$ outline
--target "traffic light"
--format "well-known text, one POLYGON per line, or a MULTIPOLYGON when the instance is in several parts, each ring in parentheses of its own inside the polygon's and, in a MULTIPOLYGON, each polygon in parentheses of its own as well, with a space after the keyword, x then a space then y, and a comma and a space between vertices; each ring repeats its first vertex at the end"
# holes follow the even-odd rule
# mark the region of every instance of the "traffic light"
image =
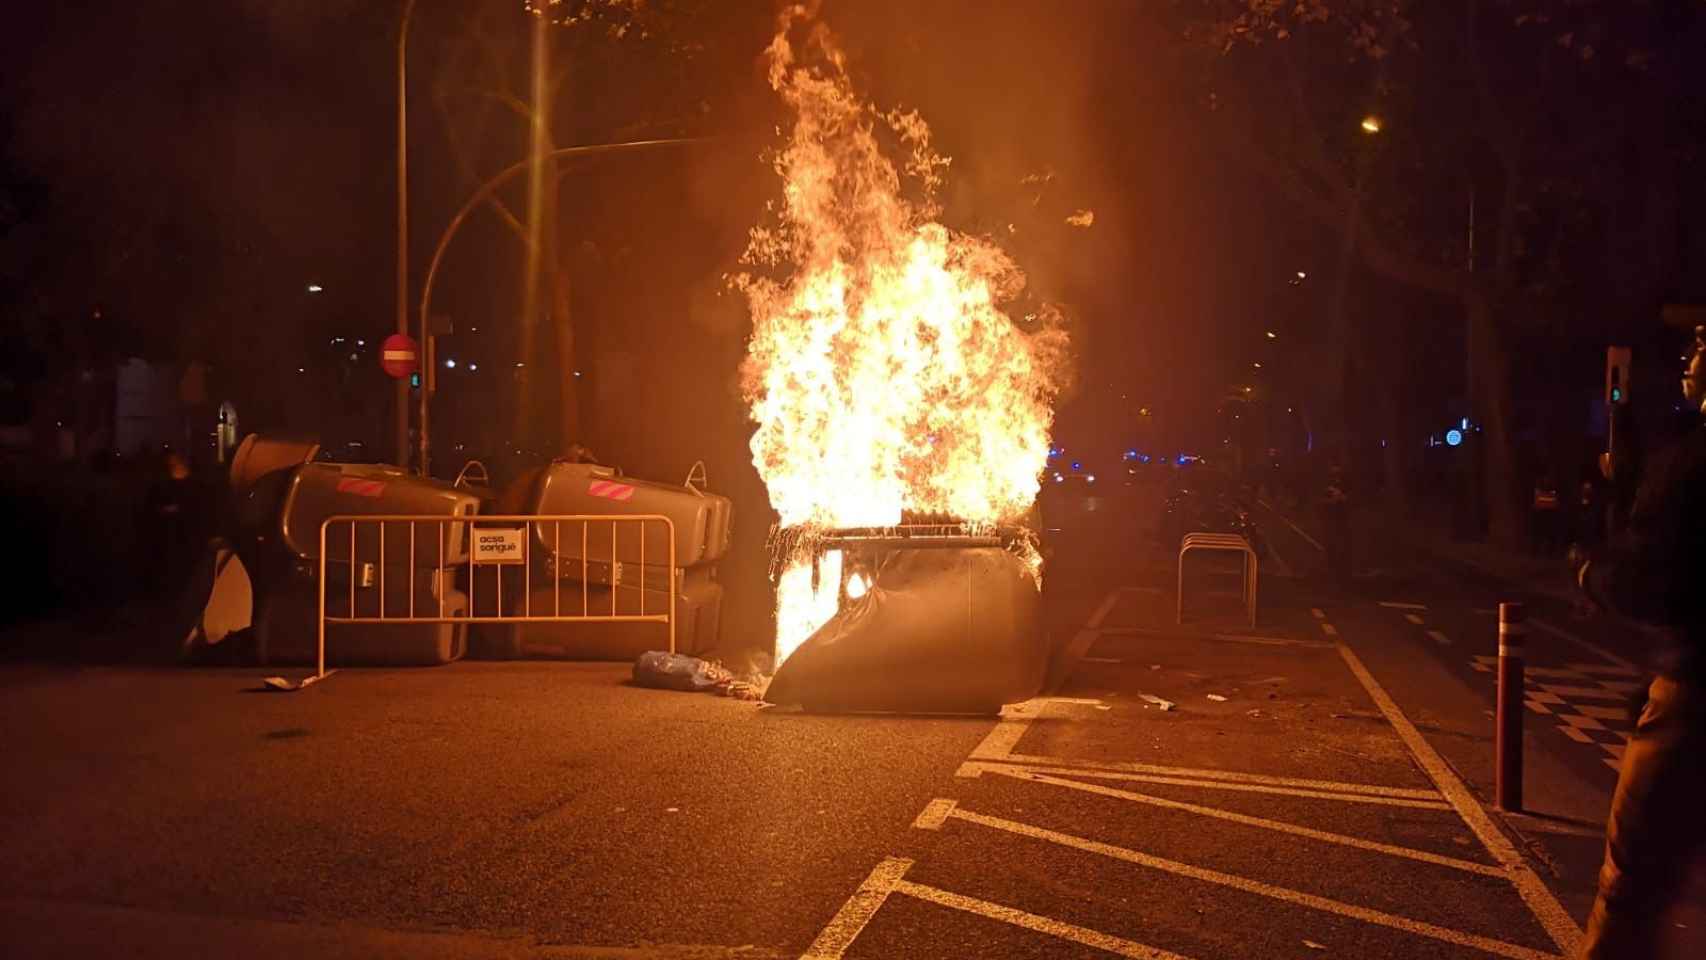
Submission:
POLYGON ((1631 359, 1631 352, 1629 347, 1612 346, 1607 348, 1606 359, 1606 374, 1605 403, 1612 405, 1619 405, 1627 402, 1629 386, 1629 374, 1631 359))
POLYGON ((418 389, 421 385, 421 374, 418 370, 409 374, 409 384, 412 389, 418 389))

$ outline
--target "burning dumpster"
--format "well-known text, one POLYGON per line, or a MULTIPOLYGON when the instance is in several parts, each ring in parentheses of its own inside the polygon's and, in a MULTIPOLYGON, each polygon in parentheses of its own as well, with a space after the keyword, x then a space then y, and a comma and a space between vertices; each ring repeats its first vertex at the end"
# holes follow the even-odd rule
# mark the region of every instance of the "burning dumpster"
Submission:
MULTIPOLYGON (((477 515, 478 497, 442 482, 416 477, 391 466, 309 463, 296 468, 288 481, 278 517, 275 550, 281 551, 291 574, 261 597, 257 614, 257 644, 263 662, 311 662, 316 658, 321 525, 326 518, 339 515, 413 515, 466 518, 477 515)), ((467 599, 455 581, 468 556, 467 525, 376 521, 356 524, 334 524, 327 529, 324 598, 327 617, 464 615, 467 599)), ((464 655, 467 627, 453 624, 412 623, 408 624, 327 624, 328 661, 345 664, 423 665, 450 662, 464 655)))
POLYGON ((1037 625, 1038 589, 1033 567, 1024 554, 1031 548, 1028 531, 1011 528, 977 530, 958 525, 910 525, 884 529, 831 531, 811 538, 812 567, 820 588, 838 593, 838 610, 780 666, 764 697, 776 705, 798 705, 813 711, 996 712, 1004 704, 1026 700, 1038 692, 1046 671, 1049 650, 1037 625))
POLYGON ((1062 311, 1027 291, 1024 273, 991 235, 960 232, 941 222, 937 197, 950 163, 931 147, 929 127, 917 113, 882 108, 854 89, 834 37, 801 5, 786 8, 768 54, 770 84, 793 117, 771 164, 784 182, 771 219, 754 227, 736 287, 744 294, 754 324, 740 383, 755 427, 750 450, 778 519, 775 549, 777 671, 765 699, 823 709, 934 711, 988 710, 1035 694, 1047 651, 1034 624, 1041 573, 1041 556, 1020 525, 1035 503, 1050 444, 1054 400, 1068 381, 1068 343, 1062 311), (932 532, 927 522, 953 520, 932 532))
MULTIPOLYGON (((506 611, 530 610, 564 614, 626 616, 663 613, 675 593, 676 647, 685 653, 705 652, 717 644, 724 587, 716 580, 716 564, 728 550, 732 508, 728 498, 705 491, 700 472, 679 485, 628 478, 614 468, 596 464, 558 461, 521 478, 504 499, 520 506, 519 512, 539 516, 664 516, 670 523, 621 524, 593 521, 536 521, 530 524, 532 569, 501 588, 481 569, 474 593, 477 614, 494 613, 500 598, 506 611)), ((535 622, 480 626, 476 646, 487 656, 625 660, 667 644, 666 634, 653 622, 535 622)))

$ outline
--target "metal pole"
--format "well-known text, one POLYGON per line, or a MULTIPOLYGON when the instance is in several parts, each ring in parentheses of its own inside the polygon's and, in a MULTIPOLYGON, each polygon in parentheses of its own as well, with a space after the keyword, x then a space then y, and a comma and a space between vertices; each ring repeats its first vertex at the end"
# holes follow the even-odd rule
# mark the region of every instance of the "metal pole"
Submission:
POLYGON ((1498 684, 1496 710, 1496 751, 1495 798, 1497 808, 1508 811, 1520 811, 1522 806, 1524 678, 1523 640, 1525 630, 1523 605, 1519 603, 1500 603, 1499 611, 1498 684))
MULTIPOLYGON (((401 18, 397 42, 397 212, 395 299, 397 333, 408 335, 408 224, 407 201, 406 51, 408 28, 416 0, 406 0, 401 18)), ((396 461, 399 467, 407 468, 409 455, 409 386, 406 378, 399 378, 395 386, 395 416, 394 421, 396 461)))
POLYGON ((418 440, 419 474, 423 477, 430 477, 429 457, 430 453, 429 426, 430 402, 436 386, 436 371, 435 338, 428 329, 428 319, 423 315, 421 319, 422 327, 421 348, 423 360, 418 413, 418 440))

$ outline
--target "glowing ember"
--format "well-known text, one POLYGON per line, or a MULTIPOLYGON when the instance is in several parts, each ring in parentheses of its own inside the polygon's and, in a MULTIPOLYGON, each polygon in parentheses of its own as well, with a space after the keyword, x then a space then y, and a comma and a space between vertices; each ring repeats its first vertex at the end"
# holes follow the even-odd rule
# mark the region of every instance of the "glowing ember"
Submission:
MULTIPOLYGON (((1064 367, 1066 339, 1053 309, 1038 309, 1020 326, 1003 311, 1023 291, 1024 276, 1010 258, 988 239, 958 234, 936 221, 935 191, 949 160, 931 151, 927 126, 915 113, 882 113, 852 92, 839 51, 823 27, 807 23, 802 7, 784 11, 780 32, 768 50, 769 80, 796 118, 774 163, 785 185, 777 224, 754 229, 746 261, 786 276, 741 275, 735 282, 747 297, 755 325, 743 373, 743 389, 758 427, 751 441, 754 460, 784 527, 885 526, 900 523, 904 512, 944 514, 977 524, 1017 518, 1033 505, 1050 444, 1051 406, 1064 367), (885 138, 909 153, 900 171, 882 152, 885 138), (789 37, 797 29, 810 35, 799 52, 789 37)), ((810 558, 784 558, 778 584, 778 664, 836 611, 841 593, 841 557, 832 553, 813 574, 810 558)))

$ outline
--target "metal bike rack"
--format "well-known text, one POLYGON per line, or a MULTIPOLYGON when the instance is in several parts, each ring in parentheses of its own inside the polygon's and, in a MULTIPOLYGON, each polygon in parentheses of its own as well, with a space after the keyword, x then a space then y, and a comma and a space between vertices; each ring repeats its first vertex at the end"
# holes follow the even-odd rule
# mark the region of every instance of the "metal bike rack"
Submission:
POLYGON ((1241 598, 1246 607, 1249 626, 1254 627, 1256 622, 1257 594, 1259 576, 1257 555, 1248 540, 1241 535, 1220 533, 1196 532, 1187 535, 1182 539, 1178 559, 1178 591, 1176 623, 1183 624, 1184 592, 1184 562, 1187 553, 1193 550, 1219 551, 1241 553, 1243 558, 1241 598))

